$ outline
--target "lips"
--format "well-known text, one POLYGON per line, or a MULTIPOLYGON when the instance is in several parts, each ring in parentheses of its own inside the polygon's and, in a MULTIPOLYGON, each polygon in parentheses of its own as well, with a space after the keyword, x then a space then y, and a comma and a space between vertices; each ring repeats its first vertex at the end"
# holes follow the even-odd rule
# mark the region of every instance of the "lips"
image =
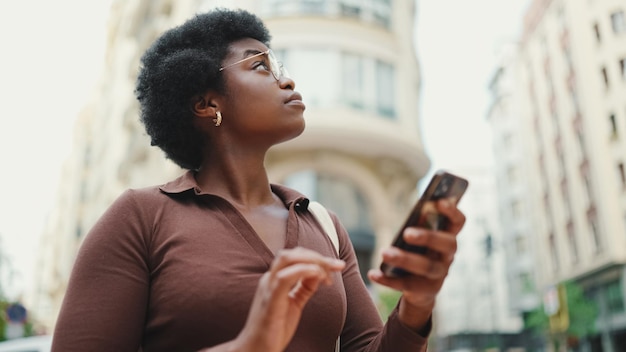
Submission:
POLYGON ((302 101, 302 97, 299 93, 295 92, 294 93, 290 95, 288 99, 285 102, 285 104, 303 109, 307 109, 305 105, 302 101))
POLYGON ((299 93, 295 92, 285 101, 286 104, 292 102, 302 102, 302 97, 299 93))

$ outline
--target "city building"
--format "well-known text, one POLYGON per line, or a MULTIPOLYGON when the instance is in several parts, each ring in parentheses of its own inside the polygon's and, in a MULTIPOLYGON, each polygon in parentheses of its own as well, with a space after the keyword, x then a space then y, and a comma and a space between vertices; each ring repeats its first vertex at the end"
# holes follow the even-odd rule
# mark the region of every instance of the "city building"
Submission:
POLYGON ((482 350, 496 346, 500 347, 503 351, 523 346, 522 338, 527 338, 519 334, 522 330, 522 320, 515 310, 510 308, 506 270, 507 254, 504 249, 505 245, 504 229, 500 227, 493 169, 493 165, 457 165, 451 171, 469 180, 469 186, 459 205, 467 219, 464 227, 458 237, 458 250, 445 282, 437 299, 434 322, 435 326, 431 347, 433 351, 472 350, 482 350))
POLYGON ((488 118, 493 130, 494 148, 501 226, 503 230, 512 307, 524 315, 541 306, 542 300, 549 298, 555 287, 571 281, 580 286, 599 309, 599 316, 593 323, 598 332, 581 342, 592 351, 626 351, 626 312, 624 308, 626 245, 626 139, 626 3, 620 0, 537 0, 531 2, 525 17, 523 33, 516 46, 507 53, 495 75, 492 86, 494 97, 488 118))
POLYGON ((66 167, 57 210, 52 216, 45 233, 39 284, 31 305, 42 324, 49 330, 53 328, 77 248, 95 221, 124 189, 162 183, 184 172, 163 157, 163 153, 151 146, 138 120, 138 106, 133 91, 141 54, 159 34, 199 12, 220 6, 245 8, 262 16, 273 35, 272 47, 292 75, 307 107, 306 113, 307 131, 297 139, 277 146, 269 152, 266 165, 272 181, 294 186, 337 213, 351 234, 363 271, 378 264, 375 254, 381 246, 388 245, 415 198, 417 182, 429 171, 430 162, 423 149, 418 112, 420 73, 413 39, 416 5, 414 1, 371 0, 367 1, 330 0, 263 0, 259 1, 157 0, 117 1, 112 2, 104 74, 94 97, 79 116, 73 153, 66 167))

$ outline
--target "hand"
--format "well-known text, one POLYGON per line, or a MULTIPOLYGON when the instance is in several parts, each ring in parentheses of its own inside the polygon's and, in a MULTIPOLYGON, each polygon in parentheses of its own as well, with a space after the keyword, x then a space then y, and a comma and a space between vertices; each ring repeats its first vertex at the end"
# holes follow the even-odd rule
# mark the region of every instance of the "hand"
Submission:
POLYGON ((439 200, 436 205, 438 211, 449 219, 450 225, 447 231, 436 231, 414 227, 407 228, 403 233, 404 239, 408 244, 427 247, 428 251, 425 255, 408 252, 395 247, 389 247, 383 251, 383 261, 393 266, 399 267, 414 275, 398 278, 385 277, 379 269, 372 269, 368 274, 370 280, 402 292, 399 310, 400 320, 406 325, 417 330, 424 328, 431 316, 436 297, 442 286, 457 249, 457 243, 456 236, 465 223, 465 216, 457 209, 455 205, 447 200, 439 200))
POLYGON ((257 351, 278 352, 284 350, 293 336, 298 325, 303 308, 316 291, 321 283, 332 284, 330 277, 332 272, 342 271, 346 263, 336 259, 325 257, 316 252, 302 248, 282 250, 276 257, 269 270, 261 278, 255 294, 245 327, 237 338, 236 350, 245 351, 257 351))

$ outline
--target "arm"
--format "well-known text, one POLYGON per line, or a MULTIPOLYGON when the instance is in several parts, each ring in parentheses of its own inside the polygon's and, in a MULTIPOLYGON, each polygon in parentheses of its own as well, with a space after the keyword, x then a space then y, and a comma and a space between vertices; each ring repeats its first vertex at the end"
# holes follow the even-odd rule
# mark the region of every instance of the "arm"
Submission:
POLYGON ((340 238, 340 255, 347 265, 342 274, 347 297, 347 311, 346 320, 341 337, 341 352, 362 351, 425 351, 427 344, 426 334, 421 335, 403 324, 398 317, 398 309, 394 310, 384 325, 381 319, 380 315, 362 279, 359 271, 355 252, 347 233, 333 213, 333 219, 340 238))
POLYGON ((136 352, 140 345, 148 297, 149 271, 146 256, 147 251, 145 239, 149 226, 143 223, 141 213, 130 192, 126 192, 116 200, 97 222, 84 240, 78 252, 58 319, 55 327, 52 351, 122 351, 136 352))

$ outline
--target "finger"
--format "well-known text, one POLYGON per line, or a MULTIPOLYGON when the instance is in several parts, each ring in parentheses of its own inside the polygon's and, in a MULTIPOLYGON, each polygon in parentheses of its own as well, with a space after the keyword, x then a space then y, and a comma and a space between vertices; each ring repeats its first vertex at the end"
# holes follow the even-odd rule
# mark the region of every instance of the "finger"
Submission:
POLYGON ((308 300, 317 290, 320 283, 328 279, 328 272, 319 266, 314 264, 296 264, 279 271, 275 277, 275 282, 274 286, 276 295, 279 296, 285 295, 293 299, 298 305, 303 306, 308 300))
POLYGON ((341 271, 345 266, 345 262, 334 258, 324 256, 317 252, 308 249, 297 247, 296 248, 283 250, 278 253, 270 268, 270 272, 274 274, 284 268, 292 265, 305 263, 318 265, 328 272, 341 271))
POLYGON ((382 254, 384 262, 392 266, 401 268, 416 276, 421 276, 432 280, 436 280, 446 277, 454 256, 430 256, 404 251, 396 247, 391 247, 384 250, 382 254))
POLYGON ((452 258, 457 250, 457 241, 456 236, 446 232, 440 231, 434 231, 426 229, 413 227, 409 227, 404 230, 403 237, 406 243, 416 246, 428 247, 429 251, 439 253, 439 255, 445 258, 452 258))
POLYGON ((440 199, 436 204, 437 211, 448 218, 449 222, 448 228, 445 230, 453 234, 458 234, 462 228, 466 220, 465 216, 457 207, 455 203, 448 199, 440 199))
MULTIPOLYGON (((411 276, 399 278, 386 277, 380 269, 371 269, 367 274, 369 279, 373 282, 403 292, 413 292, 412 296, 418 296, 424 300, 428 300, 434 298, 441 288, 443 280, 432 281, 422 277, 415 276, 411 276)), ((414 297, 412 301, 419 299, 414 297)))

